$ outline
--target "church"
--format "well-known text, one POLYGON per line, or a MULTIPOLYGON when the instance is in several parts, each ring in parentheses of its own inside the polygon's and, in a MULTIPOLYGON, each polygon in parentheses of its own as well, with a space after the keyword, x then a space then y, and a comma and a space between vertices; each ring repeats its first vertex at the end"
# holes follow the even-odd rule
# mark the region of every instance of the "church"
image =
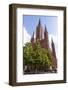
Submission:
POLYGON ((57 59, 56 55, 55 46, 53 39, 51 41, 51 47, 50 49, 49 42, 49 36, 46 25, 45 26, 44 30, 43 27, 41 23, 41 22, 40 18, 38 24, 36 27, 36 32, 34 33, 33 31, 33 34, 31 38, 31 43, 33 48, 36 43, 38 39, 39 40, 41 48, 48 49, 52 57, 51 63, 52 61, 52 67, 50 67, 51 69, 57 71, 57 59))

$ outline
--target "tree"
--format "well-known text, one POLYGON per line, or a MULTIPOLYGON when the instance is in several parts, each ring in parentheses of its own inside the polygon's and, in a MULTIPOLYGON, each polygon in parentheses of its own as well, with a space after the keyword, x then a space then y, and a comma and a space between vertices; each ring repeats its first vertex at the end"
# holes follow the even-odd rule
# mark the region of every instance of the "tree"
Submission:
POLYGON ((27 64, 31 64, 32 62, 32 55, 31 54, 33 53, 33 49, 31 43, 27 43, 24 47, 23 50, 23 54, 24 62, 27 66, 27 64))
POLYGON ((24 64, 27 65, 34 65, 37 70, 38 70, 38 66, 40 69, 40 65, 45 68, 46 66, 46 69, 50 67, 52 64, 51 59, 52 61, 51 55, 49 50, 42 48, 41 49, 40 43, 41 42, 37 41, 34 46, 33 48, 31 43, 27 43, 24 47, 23 50, 24 64))

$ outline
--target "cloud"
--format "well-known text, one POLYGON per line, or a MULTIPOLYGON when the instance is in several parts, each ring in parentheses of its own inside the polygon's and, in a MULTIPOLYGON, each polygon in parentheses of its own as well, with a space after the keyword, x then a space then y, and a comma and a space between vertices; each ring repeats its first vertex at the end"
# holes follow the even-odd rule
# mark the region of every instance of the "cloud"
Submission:
POLYGON ((30 42, 31 38, 31 37, 27 31, 25 27, 24 28, 24 45, 28 42, 30 42))

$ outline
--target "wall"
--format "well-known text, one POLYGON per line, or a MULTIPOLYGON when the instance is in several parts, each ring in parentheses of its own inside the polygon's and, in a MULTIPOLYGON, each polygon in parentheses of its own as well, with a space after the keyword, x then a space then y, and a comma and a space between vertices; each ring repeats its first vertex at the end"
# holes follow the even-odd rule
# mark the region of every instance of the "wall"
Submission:
MULTIPOLYGON (((8 77, 9 63, 9 6, 7 6, 11 3, 24 3, 28 4, 26 3, 31 4, 35 4, 50 5, 65 6, 67 6, 68 7, 67 5, 68 1, 68 0, 0 0, 0 90, 36 90, 34 89, 42 90, 52 90, 50 89, 55 90, 53 89, 58 90, 59 88, 59 90, 63 89, 61 90, 67 90, 68 88, 68 83, 64 84, 59 84, 47 85, 43 85, 31 86, 27 86, 21 87, 23 86, 19 87, 12 87, 8 85, 8 79, 9 75, 8 77)), ((68 11, 67 13, 68 16, 68 11)), ((68 22, 68 17, 67 20, 68 22)), ((68 26, 67 29, 68 31, 68 26)), ((68 8, 66 9, 68 10, 68 8)), ((68 39, 68 36, 67 37, 68 39)), ((68 82, 68 79, 67 80, 68 82)))

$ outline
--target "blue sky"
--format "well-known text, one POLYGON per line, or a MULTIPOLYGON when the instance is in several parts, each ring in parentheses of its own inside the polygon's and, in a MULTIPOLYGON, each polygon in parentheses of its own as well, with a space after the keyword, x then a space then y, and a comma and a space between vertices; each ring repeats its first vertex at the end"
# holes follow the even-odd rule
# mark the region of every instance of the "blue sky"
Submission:
POLYGON ((32 36, 34 30, 35 32, 36 28, 37 24, 38 26, 39 18, 41 21, 41 25, 42 23, 43 28, 45 28, 45 24, 46 25, 48 33, 54 35, 54 37, 57 33, 57 17, 55 16, 36 16, 32 15, 34 16, 30 15, 24 15, 23 18, 23 22, 24 26, 29 34, 32 36))

